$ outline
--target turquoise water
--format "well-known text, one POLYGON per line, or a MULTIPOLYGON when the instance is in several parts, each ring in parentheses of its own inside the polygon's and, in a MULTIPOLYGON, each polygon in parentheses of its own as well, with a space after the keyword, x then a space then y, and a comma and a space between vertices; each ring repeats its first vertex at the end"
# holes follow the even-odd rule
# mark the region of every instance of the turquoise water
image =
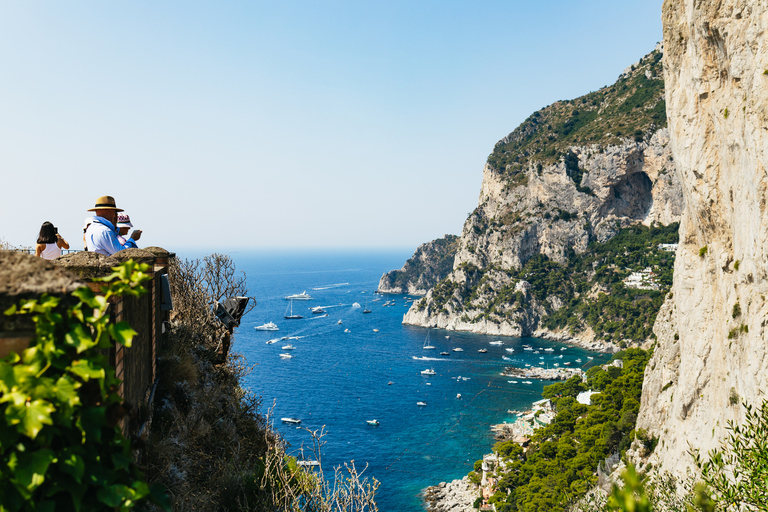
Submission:
POLYGON ((291 445, 289 451, 296 454, 311 443, 307 432, 279 421, 281 417, 301 418, 301 426, 313 430, 325 429, 322 463, 326 471, 353 459, 358 470, 367 467, 365 475, 381 481, 377 502, 383 512, 424 510, 420 494, 425 487, 464 476, 494 443, 489 425, 516 419, 507 411, 524 408, 539 398, 545 382, 513 384, 499 374, 505 366, 572 361, 578 358, 596 364, 609 358, 571 347, 561 352, 563 345, 539 339, 488 336, 431 329, 429 335, 435 350, 422 349, 428 329, 401 324, 410 303, 405 296, 380 297, 374 293, 382 273, 401 266, 410 254, 404 251, 347 252, 232 254, 238 268, 247 274, 250 294, 257 298, 258 306, 244 318, 236 334, 233 350, 244 355, 254 368, 243 384, 263 400, 264 413, 274 404, 273 425, 291 445), (314 300, 293 302, 294 313, 305 315, 300 321, 282 319, 289 302, 282 297, 306 291, 314 300), (279 332, 255 331, 255 326, 274 321, 280 328, 279 332), (523 343, 539 348, 554 347, 556 352, 523 352, 523 343), (282 345, 293 344, 292 359, 281 359, 282 345), (308 307, 323 306, 329 316, 313 315, 308 307), (267 340, 285 336, 301 337, 266 345, 267 340), (423 377, 420 371, 433 367, 437 374, 423 377), (378 419, 380 426, 367 425, 369 419, 378 419), (501 339, 503 347, 488 344, 501 339), (363 315, 365 305, 373 312, 363 315), (388 298, 394 305, 382 306, 388 298), (450 356, 438 355, 447 350, 450 356))

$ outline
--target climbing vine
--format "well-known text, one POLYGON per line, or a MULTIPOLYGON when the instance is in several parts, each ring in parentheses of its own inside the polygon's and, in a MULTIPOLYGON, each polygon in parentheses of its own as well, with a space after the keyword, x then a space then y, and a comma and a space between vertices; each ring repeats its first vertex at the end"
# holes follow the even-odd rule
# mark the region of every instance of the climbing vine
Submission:
POLYGON ((108 310, 110 299, 121 296, 138 296, 146 292, 142 284, 149 280, 148 266, 130 261, 113 268, 113 274, 99 280, 104 283, 100 295, 83 286, 72 293, 74 305, 65 307, 61 298, 47 295, 15 305, 4 312, 5 316, 30 315, 35 325, 35 334, 27 349, 19 353, 10 353, 0 364, 0 511, 106 510, 129 510, 141 500, 147 499, 167 509, 167 500, 158 489, 150 487, 132 462, 130 442, 124 437, 119 426, 124 410, 117 391, 119 382, 108 360, 108 350, 115 342, 129 347, 136 332, 125 322, 111 322, 108 310))

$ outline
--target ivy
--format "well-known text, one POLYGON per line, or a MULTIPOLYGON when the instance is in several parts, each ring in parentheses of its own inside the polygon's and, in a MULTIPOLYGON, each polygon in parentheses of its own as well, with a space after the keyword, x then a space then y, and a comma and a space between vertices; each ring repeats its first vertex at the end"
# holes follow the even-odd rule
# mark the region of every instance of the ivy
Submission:
POLYGON ((146 292, 142 284, 152 278, 147 274, 148 266, 129 261, 113 269, 113 274, 101 279, 101 294, 96 294, 85 286, 71 293, 73 306, 65 306, 61 298, 48 295, 16 304, 3 313, 7 316, 31 316, 35 326, 35 334, 28 348, 20 353, 10 353, 0 364, 0 511, 94 510, 129 510, 142 500, 148 499, 165 509, 169 509, 167 499, 158 489, 151 488, 132 462, 130 442, 123 436, 119 424, 123 409, 117 390, 119 382, 108 360, 109 349, 117 342, 129 347, 136 332, 125 322, 112 323, 108 311, 110 299, 122 296, 138 296, 146 292))

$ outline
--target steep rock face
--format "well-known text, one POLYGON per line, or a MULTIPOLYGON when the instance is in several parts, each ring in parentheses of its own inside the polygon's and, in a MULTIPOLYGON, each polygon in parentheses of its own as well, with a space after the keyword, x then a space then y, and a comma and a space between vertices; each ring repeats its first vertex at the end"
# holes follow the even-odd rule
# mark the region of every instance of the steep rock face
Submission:
MULTIPOLYGON (((607 241, 621 228, 636 223, 670 223, 678 220, 683 207, 682 192, 674 169, 667 130, 659 129, 646 141, 627 140, 620 144, 605 146, 597 144, 569 147, 569 156, 549 165, 529 164, 523 184, 511 187, 501 174, 488 164, 484 168, 479 205, 465 223, 454 262, 454 271, 446 278, 455 283, 453 294, 465 306, 469 298, 461 293, 471 287, 466 278, 466 268, 498 269, 479 297, 471 297, 480 304, 495 300, 497 291, 517 284, 501 269, 519 268, 534 255, 543 254, 557 262, 566 262, 569 252, 584 253, 590 241, 607 241), (574 169, 581 174, 580 183, 573 182, 574 169)), ((464 308, 460 312, 449 304, 434 305, 434 291, 430 290, 422 302, 414 304, 404 318, 404 323, 491 334, 530 335, 536 330, 544 309, 534 301, 524 307, 501 303, 501 314, 493 318, 481 318, 464 308)), ((580 336, 583 341, 593 341, 594 333, 586 329, 580 336)))
POLYGON ((685 207, 680 229, 680 244, 676 259, 672 292, 654 325, 659 344, 646 371, 638 425, 662 437, 654 457, 660 459, 663 469, 681 473, 691 465, 690 448, 713 449, 726 434, 727 420, 742 421, 741 399, 760 404, 768 388, 768 341, 766 334, 768 279, 766 268, 768 253, 768 217, 766 213, 768 128, 768 2, 739 0, 666 0, 663 9, 665 55, 664 60, 667 106, 672 148, 685 195, 685 207))
POLYGON ((423 295, 439 281, 447 276, 452 270, 456 252, 458 247, 459 237, 447 234, 442 238, 420 245, 412 257, 408 259, 401 269, 388 272, 381 276, 377 291, 381 293, 389 293, 419 295, 423 295))

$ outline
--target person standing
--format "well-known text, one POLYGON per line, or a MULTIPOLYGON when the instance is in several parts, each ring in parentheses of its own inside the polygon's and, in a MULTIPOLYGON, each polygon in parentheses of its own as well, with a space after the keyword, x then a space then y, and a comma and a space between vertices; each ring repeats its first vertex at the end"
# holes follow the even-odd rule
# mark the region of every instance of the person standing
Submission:
POLYGON ((108 256, 127 248, 136 247, 135 241, 138 241, 142 233, 141 230, 135 230, 125 243, 121 243, 118 237, 118 231, 116 227, 118 214, 122 209, 116 207, 115 199, 111 196, 102 196, 97 199, 94 207, 88 210, 96 213, 86 230, 85 239, 87 250, 108 256))
POLYGON ((35 255, 47 260, 51 260, 60 256, 62 249, 69 249, 70 246, 66 240, 58 234, 58 229, 50 222, 47 221, 42 224, 37 241, 35 255))
POLYGON ((127 238, 125 238, 129 231, 133 226, 128 215, 124 213, 119 213, 117 217, 118 240, 127 247, 129 246, 131 247, 138 248, 137 244, 133 241, 129 242, 127 238), (133 244, 131 245, 125 245, 127 244, 133 244))

